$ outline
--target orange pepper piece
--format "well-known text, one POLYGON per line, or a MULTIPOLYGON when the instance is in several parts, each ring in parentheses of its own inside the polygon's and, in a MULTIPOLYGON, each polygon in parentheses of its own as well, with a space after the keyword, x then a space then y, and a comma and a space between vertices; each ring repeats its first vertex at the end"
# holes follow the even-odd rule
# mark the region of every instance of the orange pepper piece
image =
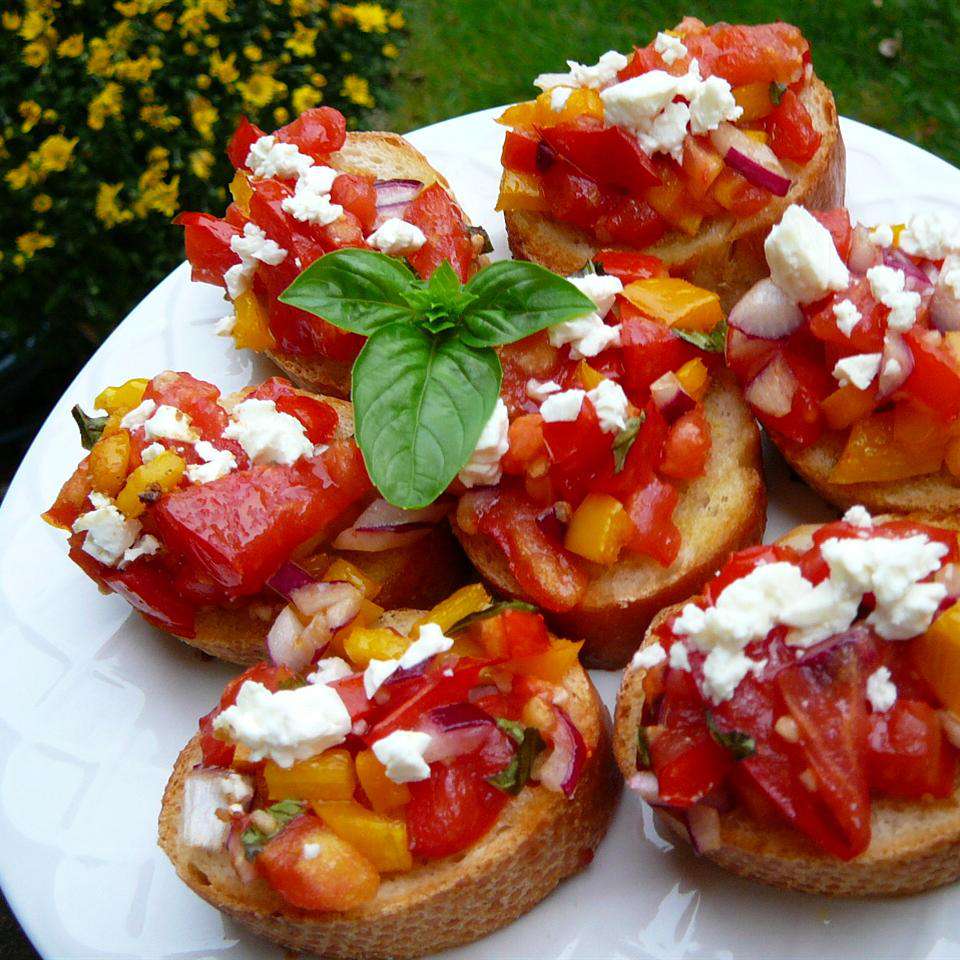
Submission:
POLYGON ((934 472, 940 469, 944 453, 944 439, 937 438, 937 442, 923 446, 906 446, 897 442, 894 436, 894 413, 875 414, 854 424, 842 455, 830 474, 829 481, 840 484, 898 480, 934 472))

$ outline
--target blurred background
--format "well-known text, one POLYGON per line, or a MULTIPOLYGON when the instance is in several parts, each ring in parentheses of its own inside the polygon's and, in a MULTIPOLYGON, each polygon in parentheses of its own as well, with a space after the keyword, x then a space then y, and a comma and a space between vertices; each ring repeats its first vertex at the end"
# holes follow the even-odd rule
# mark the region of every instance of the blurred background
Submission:
MULTIPOLYGON (((781 18, 797 22, 813 45, 815 68, 835 93, 840 113, 876 125, 960 165, 960 5, 954 0, 838 0, 789 4, 757 0, 682 2, 603 0, 406 0, 397 4, 339 4, 318 0, 0 0, 0 411, 0 497, 35 431, 71 378, 106 335, 159 280, 183 259, 180 231, 169 223, 180 209, 223 211, 229 174, 223 147, 241 113, 271 130, 305 108, 324 102, 343 110, 354 128, 411 129, 473 110, 531 97, 534 75, 562 68, 567 56, 592 64, 606 49, 628 50, 688 14, 711 21, 760 22, 781 18)), ((14 960, 35 956, 7 912, 0 909, 0 956, 14 960)))

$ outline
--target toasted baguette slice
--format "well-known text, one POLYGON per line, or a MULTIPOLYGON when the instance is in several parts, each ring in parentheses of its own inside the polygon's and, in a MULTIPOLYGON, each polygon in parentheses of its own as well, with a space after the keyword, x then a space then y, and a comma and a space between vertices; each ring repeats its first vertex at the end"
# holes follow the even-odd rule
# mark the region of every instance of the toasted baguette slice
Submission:
MULTIPOLYGON (((866 851, 849 862, 826 854, 799 832, 785 826, 761 825, 739 808, 720 814, 721 847, 703 854, 719 865, 741 876, 788 889, 834 896, 886 896, 916 893, 951 882, 960 877, 960 784, 951 799, 916 802, 882 798, 872 800, 871 842, 866 851)), ((637 735, 642 722, 644 669, 630 667, 625 672, 617 699, 613 749, 625 779, 636 773, 637 735)), ((808 549, 818 525, 804 525, 777 541, 802 550, 808 549)), ((681 839, 690 841, 685 824, 664 809, 663 820, 681 839)), ((654 642, 653 629, 683 606, 679 603, 662 611, 652 623, 643 645, 654 642)))
MULTIPOLYGON (((557 632, 587 641, 582 651, 585 664, 609 669, 622 668, 640 644, 647 625, 661 608, 697 590, 714 572, 728 553, 759 541, 765 527, 766 500, 757 427, 728 374, 716 376, 703 404, 711 428, 712 446, 704 474, 688 484, 682 492, 673 519, 683 538, 675 563, 666 568, 650 558, 626 555, 609 567, 582 561, 591 573, 585 598, 577 607, 562 613, 544 613, 557 632)), ((505 555, 491 538, 481 534, 468 535, 454 523, 454 529, 474 566, 497 592, 522 599, 524 594, 510 571, 505 555)))
MULTIPOLYGON (((473 941, 515 920, 545 898, 561 880, 585 867, 607 829, 620 795, 621 784, 610 747, 609 718, 587 674, 579 666, 572 668, 564 684, 570 696, 564 705, 594 751, 572 800, 542 788, 526 788, 506 805, 497 823, 479 843, 456 856, 415 867, 411 872, 383 878, 377 897, 364 907, 345 913, 311 913, 291 907, 260 879, 246 885, 239 880, 225 852, 210 852, 183 846, 180 833, 184 780, 202 756, 197 736, 181 752, 164 794, 159 823, 159 842, 183 881, 202 898, 255 933, 291 949, 308 951, 333 960, 372 960, 417 957, 473 941)), ((396 626, 411 618, 395 615, 388 619, 396 626)))
MULTIPOLYGON (((845 178, 845 152, 832 93, 814 75, 801 96, 816 128, 822 135, 821 146, 811 161, 801 167, 788 162, 784 164, 794 181, 786 197, 774 197, 765 209, 746 219, 718 218, 706 221, 703 228, 694 238, 673 229, 643 252, 660 257, 669 266, 672 275, 684 277, 696 285, 717 291, 725 311, 729 311, 746 291, 767 273, 762 241, 790 204, 801 204, 811 209, 829 209, 843 205, 845 178)), ((515 258, 535 261, 562 275, 569 275, 581 269, 601 246, 588 234, 573 225, 556 222, 539 213, 524 211, 505 211, 504 216, 511 250, 515 258)))
MULTIPOLYGON (((384 132, 348 132, 343 148, 331 155, 327 165, 343 173, 372 176, 378 179, 408 179, 421 181, 426 187, 437 182, 453 196, 447 180, 430 165, 426 158, 406 140, 397 134, 384 132)), ((305 358, 268 350, 267 355, 297 384, 312 391, 345 398, 350 396, 350 374, 353 363, 322 358, 305 358)), ((481 258, 483 239, 479 234, 473 237, 478 264, 481 258)))

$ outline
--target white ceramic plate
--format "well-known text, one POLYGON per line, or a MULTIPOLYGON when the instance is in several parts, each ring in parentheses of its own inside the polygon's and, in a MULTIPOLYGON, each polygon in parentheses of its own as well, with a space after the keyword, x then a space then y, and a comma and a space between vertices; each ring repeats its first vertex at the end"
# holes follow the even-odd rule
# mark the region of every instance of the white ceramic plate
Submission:
MULTIPOLYGON (((38 519, 78 460, 80 449, 69 409, 77 401, 89 407, 102 386, 169 368, 187 370, 232 391, 265 375, 268 366, 213 335, 212 322, 226 311, 217 288, 191 283, 185 263, 154 290, 106 341, 61 399, 26 456, 0 510, 0 642, 5 666, 0 676, 0 884, 38 950, 47 958, 217 958, 221 960, 279 960, 283 951, 250 937, 183 886, 156 845, 156 819, 170 765, 235 669, 199 659, 188 647, 144 624, 119 597, 100 597, 93 585, 66 557, 64 537, 38 519)), ((733 878, 660 837, 639 801, 628 795, 592 865, 515 924, 449 958, 575 958, 948 957, 960 953, 960 887, 886 902, 842 902, 779 892, 733 878)), ((848 202, 862 221, 901 220, 913 209, 958 206, 960 172, 916 147, 852 121, 842 122, 848 155, 848 202)), ((494 211, 503 130, 491 121, 497 111, 484 111, 419 130, 409 138, 445 173, 473 221, 487 227, 500 256, 507 252, 502 218, 494 211)), ((799 522, 826 519, 834 514, 789 475, 778 458, 767 456, 771 506, 766 536, 772 539, 799 522)), ((618 674, 593 673, 607 704, 613 707, 618 674)))

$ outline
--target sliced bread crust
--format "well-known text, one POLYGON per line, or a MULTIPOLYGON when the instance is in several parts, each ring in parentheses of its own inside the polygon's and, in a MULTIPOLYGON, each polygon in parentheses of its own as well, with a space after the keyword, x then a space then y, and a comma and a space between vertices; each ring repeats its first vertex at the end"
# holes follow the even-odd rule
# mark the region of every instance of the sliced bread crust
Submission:
MULTIPOLYGON (((831 896, 886 896, 918 893, 960 878, 960 784, 951 798, 918 802, 879 798, 872 801, 871 827, 872 839, 866 851, 848 862, 825 853, 803 835, 787 826, 760 825, 739 807, 720 814, 721 847, 703 855, 738 875, 788 889, 831 896)), ((614 753, 625 779, 636 773, 637 734, 642 722, 644 669, 630 667, 625 671, 617 699, 614 734, 614 753)), ((803 550, 809 547, 818 525, 804 525, 777 541, 803 550)), ((685 823, 664 809, 656 811, 681 840, 690 840, 685 823)), ((662 611, 651 624, 643 645, 654 643, 653 629, 684 606, 680 602, 662 611)))
POLYGON ((607 829, 620 795, 621 782, 610 747, 609 718, 587 674, 579 667, 572 668, 565 682, 569 697, 564 705, 594 750, 572 801, 542 788, 526 788, 508 803, 493 829, 479 843, 459 855, 415 867, 411 872, 384 878, 376 898, 364 907, 344 913, 311 913, 290 906, 261 880, 242 884, 224 852, 211 853, 183 846, 180 835, 185 778, 202 757, 198 737, 194 737, 180 755, 164 794, 159 823, 159 842, 183 881, 202 898, 255 933, 288 948, 307 951, 334 960, 374 960, 417 957, 473 941, 515 920, 545 898, 561 880, 585 867, 607 829))
MULTIPOLYGON (((801 167, 790 163, 783 164, 795 179, 786 197, 774 197, 765 209, 746 219, 717 218, 710 220, 694 238, 673 229, 643 252, 662 258, 673 275, 684 277, 694 284, 718 292, 725 311, 729 311, 755 282, 768 274, 762 242, 790 204, 800 204, 811 209, 829 209, 843 205, 845 180, 845 153, 833 96, 827 87, 814 74, 801 97, 823 141, 811 161, 801 167)), ((535 261, 564 276, 577 272, 602 247, 589 234, 569 224, 559 223, 533 211, 504 211, 504 216, 511 250, 515 258, 535 261)))
MULTIPOLYGON (((673 519, 681 534, 681 549, 674 563, 666 568, 648 557, 626 556, 610 567, 584 562, 591 576, 585 597, 577 607, 562 613, 544 613, 559 633, 587 641, 581 654, 586 665, 610 669, 622 668, 639 646, 649 622, 661 608, 698 590, 730 552, 760 541, 766 520, 766 494, 763 477, 758 429, 728 373, 716 376, 703 404, 711 428, 712 446, 704 474, 683 488, 673 519)), ((468 535, 453 522, 454 530, 474 566, 496 592, 522 599, 524 594, 509 569, 505 555, 491 538, 481 534, 468 535)))

